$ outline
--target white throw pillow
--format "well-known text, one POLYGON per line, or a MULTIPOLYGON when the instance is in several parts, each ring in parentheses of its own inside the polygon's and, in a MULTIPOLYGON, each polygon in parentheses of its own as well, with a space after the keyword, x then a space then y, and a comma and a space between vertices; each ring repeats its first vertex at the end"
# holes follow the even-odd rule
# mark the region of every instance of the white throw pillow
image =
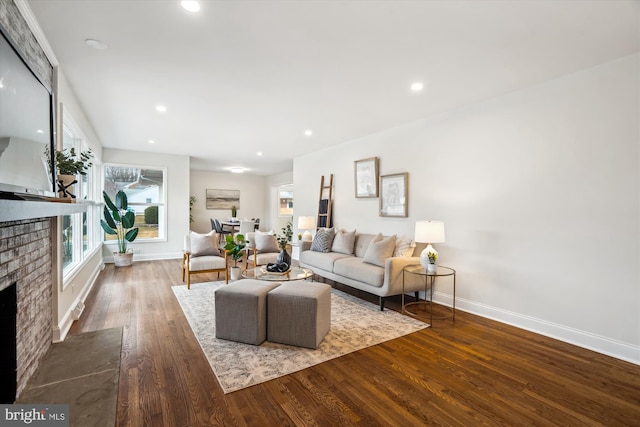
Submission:
POLYGON ((343 229, 341 229, 336 231, 331 248, 331 252, 336 252, 345 254, 349 255, 353 254, 353 249, 355 241, 355 235, 356 231, 349 232, 343 229))
POLYGON ((363 262, 376 265, 383 267, 385 266, 386 259, 392 257, 395 247, 396 236, 395 235, 384 238, 379 233, 370 243, 363 258, 363 262))
POLYGON ((190 240, 191 254, 193 257, 204 256, 220 256, 220 251, 218 246, 219 238, 217 233, 213 230, 206 234, 202 234, 191 231, 190 234, 190 240))
POLYGON ((396 237, 396 241, 395 250, 393 256, 396 257, 407 257, 412 255, 415 247, 415 243, 410 236, 404 235, 396 237))
POLYGON ((276 237, 273 235, 260 233, 256 233, 254 237, 255 243, 255 247, 257 251, 262 253, 267 252, 280 252, 280 251, 276 237))

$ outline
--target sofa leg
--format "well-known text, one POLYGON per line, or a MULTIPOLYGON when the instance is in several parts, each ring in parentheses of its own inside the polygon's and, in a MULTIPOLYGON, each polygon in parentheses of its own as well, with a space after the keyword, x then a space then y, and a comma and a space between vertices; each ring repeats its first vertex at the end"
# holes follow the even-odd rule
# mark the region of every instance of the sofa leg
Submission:
POLYGON ((416 301, 419 301, 419 291, 417 291, 414 293, 416 301))
POLYGON ((379 297, 380 311, 384 311, 385 299, 384 297, 379 297))

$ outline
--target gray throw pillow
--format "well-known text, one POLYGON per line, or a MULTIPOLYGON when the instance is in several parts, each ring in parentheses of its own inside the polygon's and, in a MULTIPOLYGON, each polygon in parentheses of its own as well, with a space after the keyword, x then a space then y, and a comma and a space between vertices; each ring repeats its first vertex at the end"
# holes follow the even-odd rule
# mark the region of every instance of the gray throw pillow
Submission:
POLYGON ((370 243, 364 256, 363 262, 376 265, 383 267, 385 266, 386 259, 392 257, 395 249, 395 242, 396 238, 395 235, 384 238, 379 233, 370 243))
POLYGON ((345 254, 349 255, 353 254, 353 249, 355 241, 355 235, 356 231, 349 232, 341 229, 336 232, 332 242, 331 251, 345 254))
POLYGON ((214 230, 206 234, 201 234, 191 231, 190 236, 191 255, 194 257, 203 256, 220 256, 220 251, 218 245, 219 240, 218 235, 214 230))
POLYGON ((333 228, 320 228, 316 233, 312 242, 311 247, 311 251, 322 252, 326 253, 330 251, 331 247, 334 237, 334 232, 333 228))
POLYGON ((280 251, 276 237, 273 235, 258 233, 257 232, 254 236, 255 243, 255 247, 257 251, 262 253, 275 252, 280 252, 280 251))

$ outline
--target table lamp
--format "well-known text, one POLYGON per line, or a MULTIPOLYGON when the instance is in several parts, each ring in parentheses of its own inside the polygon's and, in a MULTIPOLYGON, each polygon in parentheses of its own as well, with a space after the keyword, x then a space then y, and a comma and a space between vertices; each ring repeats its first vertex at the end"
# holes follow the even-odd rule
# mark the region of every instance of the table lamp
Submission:
POLYGON ((415 241, 428 244, 426 248, 421 252, 420 259, 421 264, 426 270, 433 271, 428 265, 436 265, 438 253, 432 246, 433 243, 441 243, 445 242, 444 222, 440 221, 416 221, 415 228, 415 241), (429 253, 434 261, 435 262, 430 262, 429 257, 429 253))
POLYGON ((302 236, 302 241, 312 241, 312 236, 309 230, 315 229, 315 217, 311 216, 300 216, 298 219, 298 227, 297 225, 298 230, 305 230, 302 236))

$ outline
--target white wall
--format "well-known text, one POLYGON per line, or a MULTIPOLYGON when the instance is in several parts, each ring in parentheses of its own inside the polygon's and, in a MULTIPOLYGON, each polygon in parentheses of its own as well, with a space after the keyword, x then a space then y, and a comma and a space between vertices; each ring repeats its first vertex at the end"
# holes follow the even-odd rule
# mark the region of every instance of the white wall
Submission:
POLYGON ((217 173, 206 171, 191 170, 190 179, 190 194, 198 198, 191 211, 195 222, 190 225, 192 230, 203 233, 211 230, 210 219, 215 218, 226 221, 231 215, 231 210, 206 209, 206 189, 213 189, 240 190, 240 202, 237 212, 238 218, 263 218, 265 214, 265 201, 264 186, 265 178, 261 176, 225 173, 217 173))
MULTIPOLYGON (((510 323, 640 364, 639 188, 639 58, 637 54, 435 117, 392 129, 295 159, 296 212, 317 211, 317 188, 321 174, 335 173, 335 225, 366 232, 413 233, 415 220, 444 220, 446 229, 446 243, 437 245, 442 263, 457 269, 457 307, 510 323), (378 199, 355 199, 354 194, 353 161, 374 156, 380 157, 381 174, 409 171, 409 218, 378 218, 378 199)), ((442 302, 451 302, 450 289, 440 289, 436 295, 442 302)))
MULTIPOLYGON (((166 241, 145 242, 138 239, 128 245, 135 251, 134 261, 141 260, 175 258, 181 257, 183 245, 183 236, 189 232, 189 208, 190 162, 189 157, 185 156, 133 151, 105 148, 103 152, 103 163, 113 163, 117 164, 166 168, 167 195, 166 204, 167 226, 166 241)), ((113 256, 114 244, 103 244, 103 256, 106 262, 112 262, 113 256)))

